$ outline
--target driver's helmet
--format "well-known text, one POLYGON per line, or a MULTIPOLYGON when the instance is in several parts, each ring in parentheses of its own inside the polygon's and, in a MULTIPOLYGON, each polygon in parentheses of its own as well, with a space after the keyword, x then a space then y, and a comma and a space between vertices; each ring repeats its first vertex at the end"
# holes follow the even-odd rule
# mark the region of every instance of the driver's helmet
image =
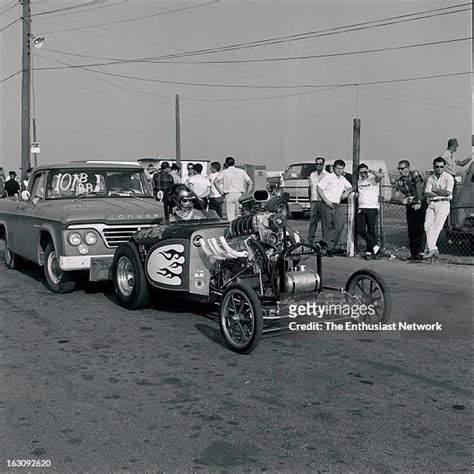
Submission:
POLYGON ((173 191, 172 195, 170 196, 170 200, 172 207, 176 207, 177 209, 185 211, 191 211, 194 207, 194 194, 184 185, 176 186, 176 187, 173 191))

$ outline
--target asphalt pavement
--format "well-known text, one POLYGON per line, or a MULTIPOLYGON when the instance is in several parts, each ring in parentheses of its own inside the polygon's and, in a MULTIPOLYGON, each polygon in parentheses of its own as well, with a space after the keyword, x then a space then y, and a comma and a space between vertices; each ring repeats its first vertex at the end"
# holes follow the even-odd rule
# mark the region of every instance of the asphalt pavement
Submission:
POLYGON ((472 268, 426 264, 412 265, 398 261, 368 261, 338 257, 324 259, 325 283, 343 287, 350 273, 364 266, 374 269, 386 279, 394 302, 391 322, 440 323, 441 331, 311 331, 267 336, 251 355, 238 355, 224 347, 213 308, 178 300, 170 293, 154 302, 153 308, 132 312, 118 307, 110 285, 83 285, 72 294, 56 295, 44 288, 41 271, 32 264, 15 271, 6 269, 0 251, 1 381, 0 393, 1 439, 0 472, 10 471, 11 460, 50 460, 51 467, 41 472, 105 472, 125 470, 131 472, 272 472, 361 471, 456 472, 472 468, 472 345, 472 268))

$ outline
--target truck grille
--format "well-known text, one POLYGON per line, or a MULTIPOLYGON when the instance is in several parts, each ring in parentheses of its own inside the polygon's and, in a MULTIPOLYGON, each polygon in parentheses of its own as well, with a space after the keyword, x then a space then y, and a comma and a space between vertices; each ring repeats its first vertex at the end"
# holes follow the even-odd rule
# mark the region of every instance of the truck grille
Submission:
POLYGON ((290 196, 289 198, 289 202, 300 203, 309 203, 309 197, 301 197, 295 196, 297 197, 290 196))
POLYGON ((110 248, 115 248, 122 243, 128 242, 131 236, 137 231, 141 229, 151 227, 151 225, 129 226, 115 226, 112 225, 103 227, 103 234, 106 244, 110 248))

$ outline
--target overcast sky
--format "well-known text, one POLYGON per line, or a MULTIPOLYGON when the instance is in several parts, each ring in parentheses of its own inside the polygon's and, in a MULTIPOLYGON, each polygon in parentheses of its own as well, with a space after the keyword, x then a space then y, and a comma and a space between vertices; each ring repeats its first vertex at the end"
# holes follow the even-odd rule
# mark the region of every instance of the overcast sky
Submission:
MULTIPOLYGON (((353 119, 361 118, 361 160, 384 159, 392 170, 399 159, 407 158, 419 169, 430 168, 432 159, 445 150, 448 137, 456 137, 460 140, 459 158, 471 153, 472 113, 471 74, 472 51, 471 46, 471 4, 461 0, 398 0, 266 1, 262 0, 130 1, 112 0, 107 2, 32 0, 32 34, 45 36, 44 47, 33 50, 34 115, 37 122, 40 164, 66 162, 79 159, 109 159, 129 161, 148 156, 175 157, 175 94, 181 95, 181 158, 222 160, 229 154, 241 162, 266 165, 269 170, 278 170, 297 160, 309 160, 318 157, 352 159, 353 119), (109 62, 161 57, 160 62, 128 62, 123 64, 92 66, 109 62), (363 83, 455 74, 450 76, 363 85, 363 83), (231 45, 239 45, 229 51, 198 53, 231 45), (377 49, 386 51, 341 54, 377 49), (275 38, 273 44, 254 43, 275 38), (88 69, 68 67, 72 65, 89 65, 88 69), (255 59, 267 61, 239 63, 255 59), (291 59, 305 56, 325 57, 291 59)), ((7 170, 20 168, 21 74, 3 80, 21 69, 21 21, 17 21, 0 33, 1 165, 7 170)), ((0 30, 21 16, 21 8, 15 0, 0 0, 0 30)))

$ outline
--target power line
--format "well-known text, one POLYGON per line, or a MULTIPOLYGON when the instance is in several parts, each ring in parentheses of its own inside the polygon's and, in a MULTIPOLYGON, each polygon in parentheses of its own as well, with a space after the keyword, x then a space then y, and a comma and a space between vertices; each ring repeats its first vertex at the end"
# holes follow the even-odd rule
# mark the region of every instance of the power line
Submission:
MULTIPOLYGON (((313 85, 282 86, 262 85, 241 85, 219 84, 171 81, 133 76, 101 71, 96 71, 87 67, 77 66, 69 66, 65 69, 70 69, 79 68, 90 71, 115 77, 122 77, 141 81, 180 85, 207 87, 238 88, 274 89, 299 88, 341 87, 358 86, 391 83, 396 83, 445 77, 451 77, 472 74, 472 71, 448 73, 444 74, 430 75, 393 79, 374 81, 355 82, 339 84, 331 84, 323 86, 313 85)), ((51 70, 64 69, 66 68, 36 68, 36 70, 51 70)))
POLYGON ((40 16, 57 12, 61 12, 65 11, 74 10, 90 5, 96 5, 96 8, 90 8, 78 11, 76 11, 60 14, 62 15, 56 15, 47 18, 52 18, 69 15, 83 13, 88 11, 101 9, 126 3, 126 0, 122 0, 112 4, 101 5, 97 6, 97 1, 93 1, 84 4, 71 6, 49 11, 36 13, 31 15, 32 17, 36 16, 40 16))
MULTIPOLYGON (((102 83, 105 83, 111 85, 137 97, 144 99, 140 94, 150 95, 146 92, 139 88, 126 88, 112 82, 111 81, 97 75, 97 72, 79 71, 88 76, 93 78, 102 83)), ((51 35, 52 38, 63 45, 71 51, 75 52, 68 44, 58 38, 54 35, 51 35)), ((56 59, 46 58, 37 54, 37 56, 57 63, 68 65, 68 63, 63 62, 55 60, 56 59)), ((129 85, 125 79, 120 78, 119 81, 128 85, 129 85)), ((154 96, 168 99, 168 96, 160 96, 156 94, 153 94, 154 96)), ((154 100, 154 102, 158 102, 163 103, 163 101, 154 100)), ((65 54, 58 53, 63 56, 65 54)), ((41 27, 38 28, 42 29, 41 27)))
POLYGON ((450 12, 439 13, 416 18, 411 18, 395 21, 390 21, 374 25, 366 26, 360 26, 342 30, 343 31, 336 31, 320 30, 319 32, 315 32, 309 36, 305 34, 297 38, 273 40, 263 40, 251 43, 244 43, 236 45, 230 45, 219 47, 211 48, 164 56, 154 59, 168 59, 186 57, 197 55, 205 55, 220 52, 225 52, 271 45, 279 44, 291 41, 304 40, 351 32, 355 31, 359 31, 411 21, 415 21, 423 19, 441 16, 471 10, 471 8, 468 8, 450 12))
MULTIPOLYGON (((138 36, 116 31, 109 28, 101 28, 115 35, 119 35, 119 38, 114 38, 89 31, 81 31, 86 34, 102 38, 129 46, 138 47, 136 44, 124 41, 123 36, 138 40, 143 43, 144 43, 167 47, 175 50, 179 50, 179 48, 166 45, 138 36)), ((279 76, 288 76, 300 79, 307 79, 314 80, 317 82, 325 82, 311 78, 286 72, 276 71, 271 69, 253 66, 253 69, 255 69, 276 74, 279 76)), ((237 69, 216 66, 220 69, 228 69, 240 73, 249 74, 254 76, 269 77, 268 75, 257 74, 249 71, 244 71, 237 69)), ((336 88, 337 91, 343 94, 355 95, 349 88, 336 88)), ((241 99, 215 99, 215 101, 232 101, 239 100, 241 99)), ((89 25, 86 22, 75 19, 70 19, 75 22, 86 25, 89 25)), ((148 46, 138 46, 141 48, 157 51, 156 48, 151 48, 148 46)), ((194 99, 197 100, 210 101, 214 101, 214 99, 194 99)), ((394 92, 391 92, 392 95, 406 95, 394 92)), ((413 95, 409 97, 425 99, 424 97, 414 96, 413 95)), ((267 98, 274 98, 281 97, 283 96, 270 96, 267 98)), ((327 80, 324 84, 331 84, 327 80)), ((253 99, 259 100, 259 96, 253 99)), ((444 99, 436 99, 439 100, 448 101, 444 99)), ((251 101, 253 98, 249 98, 251 101)), ((180 51, 185 51, 181 49, 180 51)))
POLYGON ((18 71, 0 80, 0 83, 6 82, 8 80, 12 78, 21 73, 22 73, 22 70, 18 71))
MULTIPOLYGON (((172 64, 235 64, 244 63, 267 62, 296 60, 315 59, 352 55, 392 51, 436 45, 454 43, 464 41, 472 40, 472 37, 460 38, 413 44, 399 46, 365 50, 353 51, 347 51, 343 52, 301 56, 272 58, 268 58, 245 60, 224 60, 202 61, 166 61, 150 58, 122 59, 101 57, 78 54, 64 53, 65 54, 87 58, 107 60, 111 62, 103 63, 93 63, 85 65, 91 67, 117 65, 133 63, 172 64)), ((54 52, 60 52, 53 50, 48 50, 54 52)))
MULTIPOLYGON (((205 49, 190 51, 160 56, 156 57, 145 58, 143 59, 158 61, 165 59, 178 59, 191 56, 212 54, 218 52, 225 52, 271 45, 292 41, 308 39, 363 30, 401 23, 457 13, 470 10, 472 8, 466 8, 459 10, 433 14, 415 18, 405 18, 409 16, 419 15, 426 12, 420 12, 393 17, 337 27, 293 35, 250 42, 205 49), (389 20, 383 24, 378 22, 389 20), (391 21, 396 18, 398 21, 391 21), (372 23, 380 23, 374 25, 372 23)), ((55 31, 53 33, 68 31, 93 27, 93 24, 86 27, 55 31)), ((445 8, 425 11, 429 13, 454 7, 445 7, 445 8)), ((255 62, 259 60, 245 60, 248 62, 255 62)), ((279 59, 269 59, 266 61, 274 61, 279 59)), ((300 60, 305 58, 296 58, 300 60)))
POLYGON ((18 50, 8 56, 2 60, 0 61, 0 65, 1 64, 7 61, 21 52, 21 49, 18 49, 18 50))
POLYGON ((19 21, 20 21, 20 18, 18 18, 14 20, 10 23, 4 27, 3 26, 0 30, 0 32, 2 32, 19 21))
POLYGON ((71 31, 80 30, 105 26, 140 20, 163 15, 174 13, 201 7, 216 3, 219 0, 212 0, 212 1, 200 4, 162 12, 131 18, 99 24, 82 27, 71 28, 66 30, 61 30, 51 32, 53 33, 59 33, 67 31, 71 31))
POLYGON ((7 5, 0 11, 0 15, 3 15, 7 13, 17 6, 18 5, 20 3, 15 0, 9 5, 7 5))

